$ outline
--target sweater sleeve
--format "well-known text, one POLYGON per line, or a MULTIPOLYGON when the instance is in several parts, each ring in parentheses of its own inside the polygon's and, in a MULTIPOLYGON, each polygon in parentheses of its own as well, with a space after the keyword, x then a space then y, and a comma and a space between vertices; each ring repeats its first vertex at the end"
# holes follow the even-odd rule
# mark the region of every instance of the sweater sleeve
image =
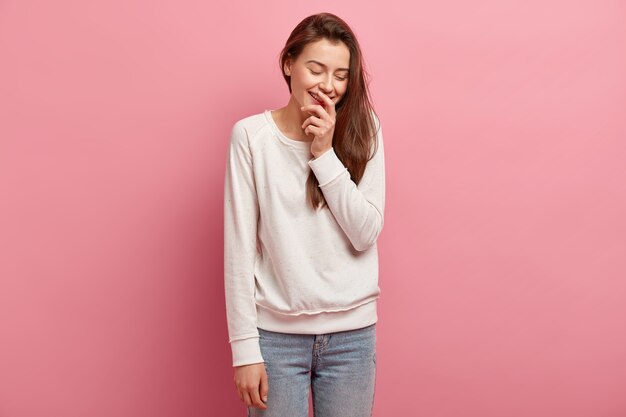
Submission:
POLYGON ((224 188, 224 274, 226 311, 229 339, 232 355, 233 367, 249 364, 264 362, 259 345, 259 333, 257 327, 257 315, 254 297, 255 287, 254 266, 256 253, 257 225, 259 210, 247 132, 239 122, 233 126, 228 152, 224 188))
POLYGON ((377 128, 378 127, 376 152, 368 162, 358 186, 352 180, 348 171, 332 148, 317 158, 308 162, 318 181, 329 208, 340 226, 356 250, 363 251, 372 246, 376 241, 382 229, 384 220, 385 190, 385 174, 383 140, 382 130, 378 120, 375 116, 377 128))

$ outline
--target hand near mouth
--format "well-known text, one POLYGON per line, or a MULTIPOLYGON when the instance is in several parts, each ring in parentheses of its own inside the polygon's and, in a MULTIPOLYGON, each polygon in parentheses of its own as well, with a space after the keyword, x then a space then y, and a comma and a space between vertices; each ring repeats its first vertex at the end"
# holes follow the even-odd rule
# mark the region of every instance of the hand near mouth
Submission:
POLYGON ((324 106, 317 104, 311 104, 301 107, 301 111, 307 111, 312 115, 303 122, 302 128, 306 134, 314 136, 311 146, 311 154, 316 158, 332 148, 332 141, 334 132, 336 117, 335 104, 329 97, 319 90, 318 95, 323 101, 324 106))

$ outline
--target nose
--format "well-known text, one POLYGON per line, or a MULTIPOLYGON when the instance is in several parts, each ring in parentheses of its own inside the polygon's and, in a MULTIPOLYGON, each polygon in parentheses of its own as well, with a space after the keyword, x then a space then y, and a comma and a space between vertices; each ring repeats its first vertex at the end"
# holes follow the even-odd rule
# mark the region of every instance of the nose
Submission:
POLYGON ((321 82, 320 81, 319 88, 324 94, 329 94, 331 93, 333 89, 332 82, 332 78, 328 78, 321 82))

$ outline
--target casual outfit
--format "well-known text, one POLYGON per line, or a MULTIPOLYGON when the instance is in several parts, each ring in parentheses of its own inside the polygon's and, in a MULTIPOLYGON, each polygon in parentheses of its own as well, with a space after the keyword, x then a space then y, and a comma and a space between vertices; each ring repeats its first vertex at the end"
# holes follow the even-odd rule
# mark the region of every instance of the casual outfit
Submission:
MULTIPOLYGON (((265 362, 270 385, 267 411, 281 401, 297 406, 304 400, 286 400, 284 393, 305 389, 286 378, 283 385, 269 375, 299 375, 308 366, 308 372, 319 370, 319 386, 332 387, 333 383, 321 382, 324 375, 332 381, 334 372, 324 367, 326 354, 329 363, 352 362, 356 354, 363 372, 370 372, 368 364, 375 363, 375 324, 377 320, 376 306, 379 295, 377 238, 383 227, 385 187, 383 138, 379 122, 375 116, 378 131, 374 154, 357 186, 351 179, 349 173, 332 148, 315 159, 310 152, 311 142, 289 139, 277 127, 270 110, 236 121, 231 133, 226 170, 224 196, 224 254, 226 311, 233 366, 265 362), (305 184, 311 170, 315 175, 328 206, 315 211, 308 203, 305 184), (308 354, 308 361, 296 353, 308 354), (349 349, 350 344, 358 346, 357 350, 349 349)), ((354 384, 355 371, 344 370, 348 379, 335 379, 343 384, 354 384)), ((315 386, 316 376, 312 373, 311 383, 315 386)), ((297 412, 282 415, 301 416, 297 412)))

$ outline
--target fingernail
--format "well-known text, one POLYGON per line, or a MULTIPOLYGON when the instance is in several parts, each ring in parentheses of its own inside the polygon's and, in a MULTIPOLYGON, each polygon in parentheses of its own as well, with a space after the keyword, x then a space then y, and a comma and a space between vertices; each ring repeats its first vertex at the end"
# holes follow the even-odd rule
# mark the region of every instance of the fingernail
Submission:
POLYGON ((263 399, 264 402, 267 402, 267 396, 264 396, 263 399))

